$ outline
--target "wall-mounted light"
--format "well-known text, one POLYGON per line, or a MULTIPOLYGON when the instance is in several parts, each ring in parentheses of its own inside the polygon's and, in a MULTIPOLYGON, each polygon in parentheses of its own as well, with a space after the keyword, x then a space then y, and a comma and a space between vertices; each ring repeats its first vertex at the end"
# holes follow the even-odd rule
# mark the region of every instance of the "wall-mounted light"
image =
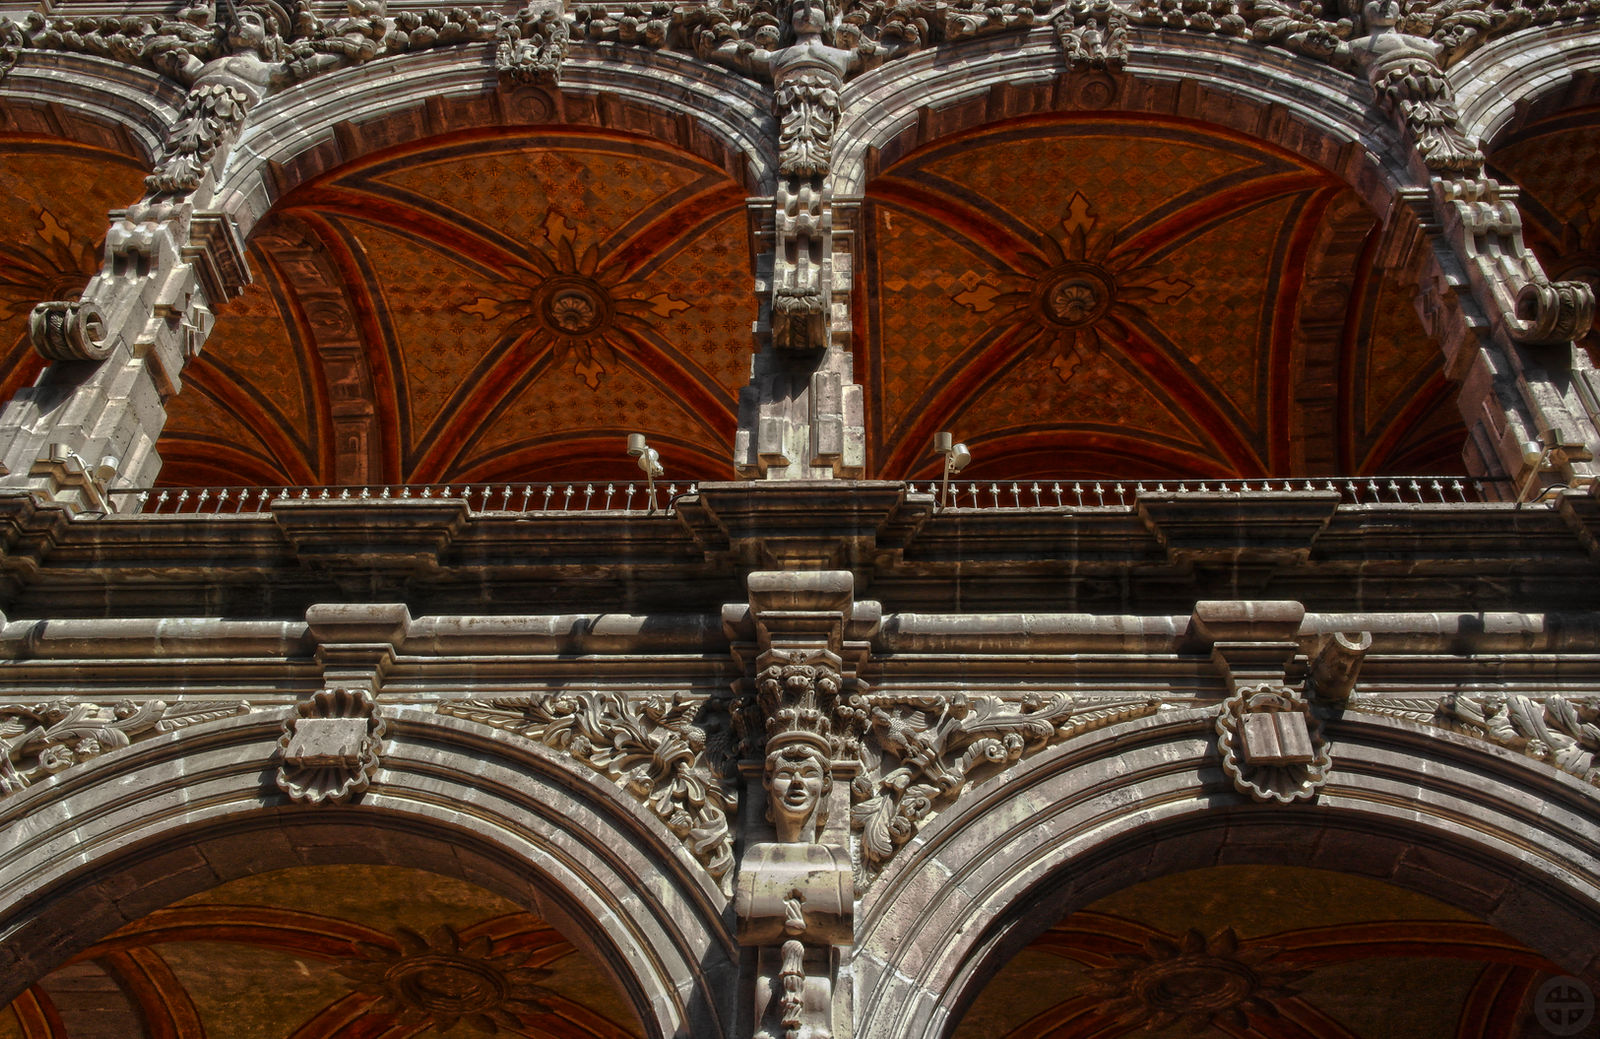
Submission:
POLYGON ((960 472, 972 461, 971 452, 964 443, 955 443, 951 432, 938 432, 934 437, 934 450, 944 457, 943 473, 940 500, 941 509, 948 506, 950 476, 960 472))
POLYGON ((659 453, 648 445, 644 434, 634 433, 627 437, 627 454, 637 459, 638 466, 647 478, 648 498, 648 513, 653 514, 656 509, 656 503, 654 479, 664 474, 664 469, 660 463, 659 453))
MULTIPOLYGON (((1528 495, 1540 473, 1544 471, 1561 451, 1561 437, 1559 428, 1552 428, 1543 434, 1540 441, 1527 441, 1522 446, 1522 462, 1528 469, 1528 473, 1516 496, 1516 509, 1529 501, 1528 495)), ((1567 489, 1564 483, 1542 489, 1532 500, 1541 502, 1547 495, 1567 489)))

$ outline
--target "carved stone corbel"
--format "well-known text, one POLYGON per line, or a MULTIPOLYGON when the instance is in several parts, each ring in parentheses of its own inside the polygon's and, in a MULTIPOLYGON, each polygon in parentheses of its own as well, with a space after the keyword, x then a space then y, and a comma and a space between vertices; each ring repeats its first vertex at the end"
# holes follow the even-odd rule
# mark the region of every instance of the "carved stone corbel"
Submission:
POLYGON ((366 790, 379 764, 386 724, 378 713, 373 695, 364 689, 324 688, 297 706, 293 715, 285 721, 279 744, 279 761, 275 784, 294 801, 314 805, 345 802, 366 790))

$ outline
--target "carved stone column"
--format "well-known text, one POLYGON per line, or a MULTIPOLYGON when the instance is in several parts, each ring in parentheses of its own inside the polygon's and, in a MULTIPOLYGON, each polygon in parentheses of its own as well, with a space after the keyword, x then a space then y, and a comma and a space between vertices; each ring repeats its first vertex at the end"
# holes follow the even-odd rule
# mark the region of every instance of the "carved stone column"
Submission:
POLYGON ((860 761, 859 742, 867 720, 863 684, 854 676, 879 615, 877 603, 855 603, 852 574, 841 571, 816 572, 755 572, 748 577, 750 603, 724 607, 724 622, 736 657, 748 670, 735 720, 744 742, 747 779, 766 794, 747 801, 745 832, 755 837, 741 859, 735 898, 739 942, 751 951, 755 976, 752 1033, 760 1039, 843 1039, 852 1033, 849 984, 841 983, 853 943, 855 884, 850 847, 850 788, 860 761))

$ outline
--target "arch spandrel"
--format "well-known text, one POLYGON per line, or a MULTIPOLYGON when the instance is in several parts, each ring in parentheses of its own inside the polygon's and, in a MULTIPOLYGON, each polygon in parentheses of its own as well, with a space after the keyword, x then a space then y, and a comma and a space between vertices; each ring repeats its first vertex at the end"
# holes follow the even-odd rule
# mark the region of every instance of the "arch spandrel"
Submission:
POLYGON ((1303 806, 1256 805, 1236 794, 1214 761, 1213 711, 1191 707, 1120 723, 1049 750, 974 788, 920 831, 871 885, 860 905, 857 949, 859 1036, 948 1036, 971 1001, 1000 967, 1060 918, 1136 881, 1223 864, 1307 865, 1380 879, 1439 899, 1482 920, 1593 984, 1600 972, 1595 939, 1600 927, 1600 852, 1593 838, 1595 788, 1520 754, 1433 728, 1350 710, 1327 728, 1334 766, 1319 797, 1303 806))
POLYGON ((545 747, 460 719, 409 708, 386 709, 382 764, 365 793, 350 804, 309 807, 289 804, 271 783, 283 715, 270 710, 193 728, 94 758, 0 802, 0 825, 23 838, 0 856, 0 933, 6 933, 3 999, 14 999, 31 983, 125 924, 227 881, 282 868, 346 863, 405 864, 471 882, 534 912, 605 969, 652 1036, 725 1035, 729 1010, 725 979, 733 969, 733 946, 721 919, 726 900, 715 883, 640 804, 615 785, 545 747))

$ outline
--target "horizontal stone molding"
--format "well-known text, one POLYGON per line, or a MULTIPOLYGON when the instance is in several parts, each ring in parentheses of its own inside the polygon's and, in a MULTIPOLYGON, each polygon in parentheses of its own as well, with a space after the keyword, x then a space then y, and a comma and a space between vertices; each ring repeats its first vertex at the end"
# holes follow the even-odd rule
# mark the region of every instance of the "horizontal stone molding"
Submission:
POLYGON ((509 741, 485 726, 414 710, 383 707, 387 727, 382 762, 367 790, 353 804, 313 808, 293 805, 273 784, 271 767, 287 711, 269 710, 133 745, 53 777, 0 804, 0 1003, 126 921, 233 878, 303 864, 402 862, 476 882, 542 914, 611 975, 653 1037, 730 1035, 735 948, 721 920, 727 902, 696 862, 645 808, 614 785, 595 782, 576 765, 529 741, 509 741))
POLYGON ((1429 894, 1478 916, 1583 977, 1600 977, 1600 843, 1591 824, 1600 801, 1594 789, 1539 762, 1494 747, 1400 721, 1347 715, 1326 724, 1332 763, 1326 784, 1308 804, 1260 805, 1233 790, 1217 762, 1212 710, 1188 708, 1125 722, 1061 745, 984 782, 906 845, 862 900, 857 918, 859 1037, 948 1036, 971 1001, 1000 966, 1062 916, 1139 880, 1222 863, 1283 863, 1362 874, 1429 894))

